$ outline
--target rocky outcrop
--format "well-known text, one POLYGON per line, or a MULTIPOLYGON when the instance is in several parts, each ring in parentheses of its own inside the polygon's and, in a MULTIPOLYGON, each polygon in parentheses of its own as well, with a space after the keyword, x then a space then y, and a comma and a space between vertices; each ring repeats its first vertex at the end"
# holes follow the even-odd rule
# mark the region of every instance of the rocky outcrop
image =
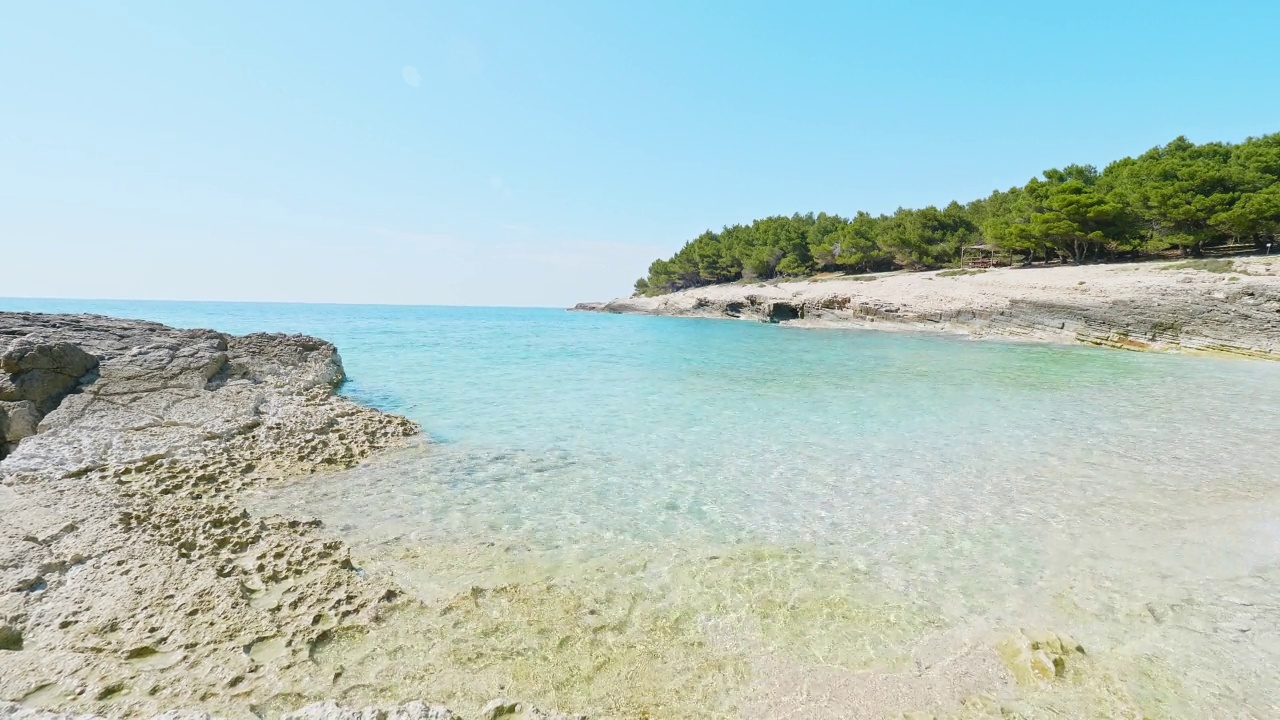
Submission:
POLYGON ((708 286, 655 297, 634 297, 603 303, 582 303, 573 309, 598 312, 749 319, 765 322, 953 332, 977 336, 1085 344, 1135 350, 1212 352, 1280 360, 1280 258, 1259 258, 1235 263, 1235 272, 1222 273, 1152 263, 1123 265, 994 270, 974 273, 902 273, 806 281, 708 286))
MULTIPOLYGON (((364 577, 343 546, 310 517, 252 517, 239 500, 244 490, 298 476, 349 467, 375 452, 410 440, 419 430, 410 421, 357 405, 333 393, 345 375, 335 346, 307 336, 271 334, 234 335, 97 316, 0 313, 0 384, 11 452, 0 461, 0 720, 95 720, 100 717, 152 717, 165 720, 283 717, 299 720, 445 720, 456 716, 446 707, 419 702, 377 706, 356 703, 381 694, 342 679, 341 667, 324 670, 313 659, 340 638, 376 627, 392 613, 420 606, 388 581, 364 577)), ((570 720, 525 704, 497 699, 479 713, 486 720, 570 720)))
POLYGON ((342 544, 326 536, 313 518, 251 517, 237 499, 245 488, 297 475, 344 467, 418 433, 407 420, 356 405, 332 392, 344 375, 335 347, 311 337, 260 334, 238 337, 207 330, 179 330, 152 323, 99 317, 0 313, 0 388, 7 455, 0 464, 0 698, 29 707, 136 717, 184 706, 234 716, 283 713, 309 698, 323 699, 327 683, 305 661, 310 648, 336 627, 371 623, 400 597, 399 589, 360 577, 342 544))
POLYGON ((0 352, 0 460, 22 439, 34 435, 43 416, 58 405, 64 397, 78 387, 93 382, 99 360, 75 345, 65 342, 42 342, 23 335, 12 340, 7 348, 0 352))

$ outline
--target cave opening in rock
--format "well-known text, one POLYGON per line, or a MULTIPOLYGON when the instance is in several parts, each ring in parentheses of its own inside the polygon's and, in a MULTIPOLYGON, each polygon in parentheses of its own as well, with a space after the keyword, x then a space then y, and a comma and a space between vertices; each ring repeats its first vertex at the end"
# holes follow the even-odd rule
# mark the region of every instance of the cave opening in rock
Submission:
POLYGON ((776 302, 771 305, 768 315, 768 321, 774 323, 799 319, 803 318, 803 307, 794 305, 787 303, 776 302))

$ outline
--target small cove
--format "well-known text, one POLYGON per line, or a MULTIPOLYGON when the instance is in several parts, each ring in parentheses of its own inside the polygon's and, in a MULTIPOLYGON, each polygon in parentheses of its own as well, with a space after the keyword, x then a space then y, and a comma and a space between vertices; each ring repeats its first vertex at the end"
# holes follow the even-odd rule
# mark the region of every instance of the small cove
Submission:
POLYGON ((336 639, 315 661, 341 668, 350 698, 378 697, 411 687, 467 703, 502 693, 611 716, 769 715, 798 706, 819 717, 856 707, 882 711, 952 708, 1008 674, 995 647, 1019 630, 1067 632, 1087 650, 1062 681, 1006 688, 1006 701, 1073 716, 1272 715, 1280 701, 1280 533, 1280 366, 1268 363, 704 320, 572 314, 549 310, 3 300, 5 309, 101 312, 239 333, 262 330, 310 333, 337 343, 351 377, 344 394, 419 422, 434 443, 407 448, 353 470, 263 492, 255 499, 258 511, 314 514, 348 542, 364 571, 391 575, 425 601, 425 611, 397 619, 378 635, 336 639))

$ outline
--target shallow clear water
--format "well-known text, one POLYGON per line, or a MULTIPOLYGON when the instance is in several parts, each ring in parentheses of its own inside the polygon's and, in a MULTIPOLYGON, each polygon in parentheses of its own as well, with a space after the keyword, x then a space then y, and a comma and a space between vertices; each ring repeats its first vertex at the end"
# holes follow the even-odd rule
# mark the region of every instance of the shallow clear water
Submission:
POLYGON ((418 686, 464 703, 502 692, 607 715, 835 716, 923 709, 986 713, 959 703, 976 694, 1027 705, 1029 714, 1280 717, 1280 364, 707 320, 614 316, 514 309, 0 300, 0 309, 99 312, 237 332, 267 330, 312 333, 337 343, 351 379, 342 391, 355 399, 418 420, 434 443, 394 453, 352 471, 262 493, 258 509, 316 514, 347 539, 367 572, 390 573, 425 600, 429 609, 376 636, 354 639, 315 661, 343 665, 355 696, 382 685, 418 686), (1086 649, 1058 680, 1011 685, 994 649, 1021 628, 1069 633, 1086 649))

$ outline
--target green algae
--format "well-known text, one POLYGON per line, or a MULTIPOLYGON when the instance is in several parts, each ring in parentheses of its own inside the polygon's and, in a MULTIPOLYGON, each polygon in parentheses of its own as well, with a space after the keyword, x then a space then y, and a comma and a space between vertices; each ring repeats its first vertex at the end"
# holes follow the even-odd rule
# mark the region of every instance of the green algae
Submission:
POLYGON ((959 708, 940 712, 920 710, 903 713, 900 718, 936 720, 1026 720, 1045 717, 1062 717, 1103 720, 1118 718, 1137 720, 1154 720, 1206 716, 1207 708, 1194 708, 1185 701, 1185 689, 1177 674, 1166 662, 1146 654, 1131 655, 1123 651, 1094 656, 1066 635, 1049 631, 1014 632, 996 644, 996 652, 1015 680, 1015 685, 968 697, 961 702, 959 708))
MULTIPOLYGON (((466 550, 439 547, 395 550, 397 570, 412 568, 408 576, 479 564, 485 580, 426 600, 398 603, 370 628, 339 627, 322 635, 309 656, 319 675, 333 680, 310 694, 353 704, 400 702, 425 697, 471 714, 494 697, 513 697, 536 705, 613 718, 694 718, 738 716, 744 712, 778 663, 799 669, 877 674, 908 678, 919 673, 918 650, 939 648, 939 639, 955 629, 930 606, 889 592, 876 573, 807 548, 752 545, 678 558, 637 554, 601 557, 591 567, 565 565, 500 547, 466 550)), ((1176 718, 1204 710, 1187 704, 1185 686, 1165 659, 1117 645, 1093 653, 1062 631, 1023 630, 990 641, 986 648, 1009 675, 990 677, 989 691, 921 712, 918 717, 967 719, 1063 716, 1085 718, 1176 718)))
POLYGON ((758 547, 688 565, 694 596, 721 618, 736 618, 738 631, 758 634, 754 639, 768 651, 811 663, 853 670, 895 671, 909 665, 909 645, 941 626, 941 621, 926 607, 887 595, 873 576, 806 549, 758 547))
MULTIPOLYGON (((465 709, 477 707, 498 694, 605 717, 702 717, 734 714, 752 682, 752 657, 761 654, 789 656, 802 662, 855 669, 896 670, 908 665, 910 643, 939 625, 936 619, 921 608, 879 597, 870 578, 805 550, 753 546, 710 556, 685 558, 655 569, 644 562, 614 565, 632 567, 633 573, 588 572, 585 577, 532 580, 529 566, 510 569, 521 581, 473 587, 437 602, 403 605, 367 631, 328 635, 312 652, 312 660, 326 673, 335 673, 342 696, 362 702, 397 700, 415 693, 465 709)), ((432 567, 450 563, 437 548, 421 558, 432 567)))

